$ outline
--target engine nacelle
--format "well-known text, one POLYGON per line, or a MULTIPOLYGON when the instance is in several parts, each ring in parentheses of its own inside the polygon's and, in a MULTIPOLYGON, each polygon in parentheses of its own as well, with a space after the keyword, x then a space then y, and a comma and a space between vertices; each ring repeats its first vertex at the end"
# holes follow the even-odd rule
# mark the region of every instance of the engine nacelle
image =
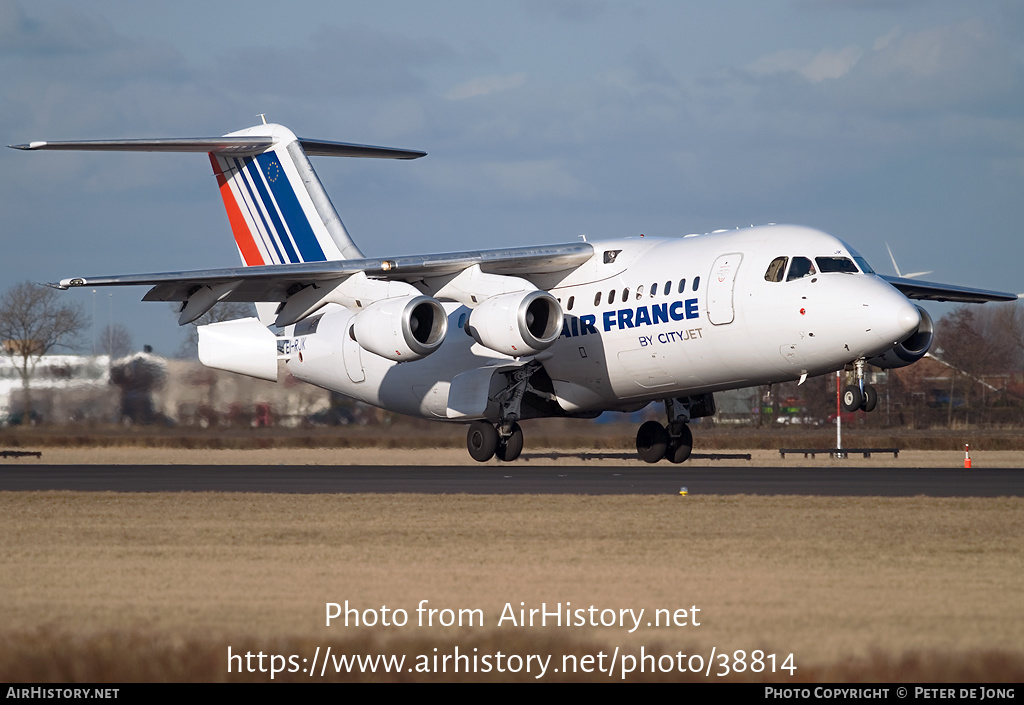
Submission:
POLYGON ((921 359, 928 351, 933 341, 934 335, 934 325, 931 317, 924 309, 917 306, 921 319, 918 328, 906 339, 891 348, 883 354, 866 361, 870 364, 885 369, 893 369, 907 366, 921 359))
POLYGON ((550 347, 561 334, 563 322, 562 310, 556 298, 548 292, 535 290, 493 296, 480 303, 472 312, 465 328, 478 343, 498 352, 514 357, 533 355, 550 347))
POLYGON ((385 299, 369 304, 354 317, 352 331, 354 338, 361 348, 390 360, 400 362, 420 359, 432 353, 441 346, 447 331, 447 315, 439 300, 424 296, 385 299))

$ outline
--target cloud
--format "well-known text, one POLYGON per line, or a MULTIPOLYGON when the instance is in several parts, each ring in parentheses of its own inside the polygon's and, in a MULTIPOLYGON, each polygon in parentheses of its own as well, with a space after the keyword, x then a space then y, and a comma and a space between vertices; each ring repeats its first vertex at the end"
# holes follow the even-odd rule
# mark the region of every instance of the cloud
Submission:
POLYGON ((875 51, 880 51, 884 49, 901 36, 903 32, 901 28, 897 27, 875 39, 872 48, 875 51))
POLYGON ((419 39, 363 26, 350 25, 344 27, 324 26, 313 33, 304 45, 286 48, 253 46, 234 51, 223 57, 219 70, 227 84, 237 89, 257 93, 310 96, 331 92, 341 97, 396 95, 421 92, 425 86, 419 72, 424 66, 453 59, 455 53, 442 42, 428 39, 419 39))
POLYGON ((849 95, 878 110, 894 113, 946 110, 978 114, 1007 109, 1021 100, 1024 78, 1020 62, 1013 59, 1014 49, 998 30, 979 20, 971 19, 964 22, 886 37, 867 53, 845 87, 849 95))
POLYGON ((855 46, 848 46, 841 49, 824 49, 816 53, 802 50, 785 50, 762 57, 747 66, 746 70, 755 75, 762 76, 787 73, 797 73, 811 83, 818 83, 822 81, 839 79, 848 74, 863 56, 863 51, 855 46))
POLYGON ((852 45, 841 48, 827 47, 816 51, 789 49, 762 56, 739 70, 752 84, 772 93, 771 100, 779 105, 785 102, 814 110, 841 110, 880 116, 919 113, 924 111, 947 110, 982 113, 994 110, 1007 110, 1012 102, 1019 101, 1024 84, 1024 72, 1012 46, 1000 32, 979 19, 970 19, 957 23, 908 32, 896 27, 880 35, 867 47, 852 45))
POLYGON ((6 108, 0 115, 0 130, 13 139, 33 137, 22 132, 27 128, 67 138, 108 137, 111 122, 134 123, 137 128, 150 129, 154 126, 188 126, 196 113, 195 75, 182 54, 170 44, 156 41, 144 42, 117 34, 108 22, 68 9, 38 19, 27 16, 20 5, 9 0, 0 0, 0 70, 6 78, 0 85, 0 100, 6 108))
POLYGON ((824 50, 815 55, 812 60, 801 69, 800 73, 813 83, 841 78, 849 73, 864 54, 859 48, 851 46, 838 50, 824 50))
POLYGON ((543 19, 556 19, 571 22, 585 22, 594 20, 606 11, 606 4, 601 0, 520 0, 520 3, 527 13, 543 19))
POLYGON ((589 188, 579 179, 570 173, 565 162, 557 159, 539 159, 535 160, 497 161, 457 164, 440 160, 428 171, 421 172, 426 187, 462 197, 469 195, 492 202, 514 203, 552 201, 581 198, 589 194, 589 188))
POLYGON ((476 78, 459 84, 450 89, 444 96, 450 100, 459 101, 520 87, 526 84, 527 77, 526 73, 520 72, 509 75, 501 76, 496 75, 476 78))
POLYGON ((30 56, 84 54, 102 50, 105 46, 120 44, 122 40, 117 36, 109 25, 81 13, 73 7, 63 8, 61 12, 45 20, 31 19, 17 0, 0 0, 0 55, 16 52, 30 56))
POLYGON ((679 81, 660 55, 648 47, 640 45, 633 48, 626 57, 622 65, 609 72, 607 79, 611 84, 632 94, 649 92, 673 94, 678 92, 680 85, 679 81))

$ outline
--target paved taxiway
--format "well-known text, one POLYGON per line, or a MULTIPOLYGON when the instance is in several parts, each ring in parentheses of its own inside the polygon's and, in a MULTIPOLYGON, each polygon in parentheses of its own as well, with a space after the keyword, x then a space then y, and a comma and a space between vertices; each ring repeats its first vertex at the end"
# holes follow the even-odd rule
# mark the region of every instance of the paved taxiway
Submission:
POLYGON ((57 490, 135 492, 246 492, 269 493, 570 494, 678 494, 683 486, 692 494, 727 494, 849 496, 968 496, 973 497, 1024 496, 1024 469, 861 468, 691 468, 684 466, 621 467, 565 466, 554 467, 498 466, 347 466, 111 465, 32 465, 0 466, 0 491, 34 491, 57 490))

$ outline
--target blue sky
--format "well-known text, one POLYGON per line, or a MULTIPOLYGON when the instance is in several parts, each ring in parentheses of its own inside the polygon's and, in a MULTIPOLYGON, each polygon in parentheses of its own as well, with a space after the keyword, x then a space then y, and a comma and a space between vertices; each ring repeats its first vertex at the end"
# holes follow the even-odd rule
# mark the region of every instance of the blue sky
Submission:
MULTIPOLYGON (((675 235, 770 222, 792 222, 819 228, 847 240, 884 273, 892 272, 884 244, 889 242, 904 271, 934 270, 930 280, 1024 292, 1024 4, 1014 0, 967 3, 956 0, 812 0, 729 2, 570 0, 310 2, 179 2, 0 0, 0 134, 6 144, 43 140, 220 135, 255 123, 259 112, 307 137, 424 149, 430 156, 414 162, 316 158, 314 164, 356 242, 371 257, 635 235, 675 235)), ((28 279, 230 266, 239 262, 208 162, 203 155, 24 153, 0 151, 0 204, 5 255, 0 262, 0 288, 28 279)), ((96 312, 96 330, 112 319, 130 328, 136 341, 173 355, 184 338, 168 306, 139 303, 143 289, 66 293, 96 312)))

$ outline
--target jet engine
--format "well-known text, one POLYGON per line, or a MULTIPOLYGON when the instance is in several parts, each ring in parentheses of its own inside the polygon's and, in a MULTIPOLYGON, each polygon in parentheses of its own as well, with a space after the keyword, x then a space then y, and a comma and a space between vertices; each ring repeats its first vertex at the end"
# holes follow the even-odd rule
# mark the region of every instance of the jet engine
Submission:
POLYGON ((548 292, 536 289, 524 292, 518 292, 493 296, 480 303, 472 312, 465 328, 478 343, 498 352, 514 357, 533 355, 550 347, 561 334, 563 322, 562 310, 557 299, 548 292))
POLYGON ((907 338, 877 357, 867 360, 869 364, 885 369, 893 369, 907 366, 921 359, 928 351, 932 343, 934 335, 934 325, 932 319, 925 309, 917 306, 920 316, 920 323, 917 329, 907 338))
POLYGON ((418 360, 432 353, 441 346, 447 331, 447 315, 439 300, 424 296, 383 299, 368 305, 354 317, 352 332, 354 338, 361 348, 390 360, 399 362, 418 360))

